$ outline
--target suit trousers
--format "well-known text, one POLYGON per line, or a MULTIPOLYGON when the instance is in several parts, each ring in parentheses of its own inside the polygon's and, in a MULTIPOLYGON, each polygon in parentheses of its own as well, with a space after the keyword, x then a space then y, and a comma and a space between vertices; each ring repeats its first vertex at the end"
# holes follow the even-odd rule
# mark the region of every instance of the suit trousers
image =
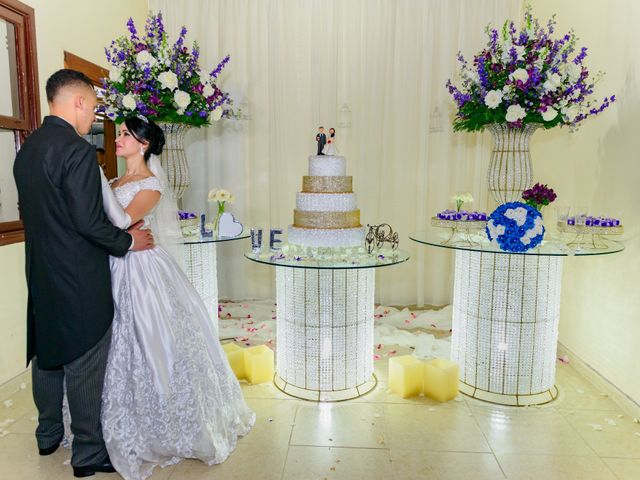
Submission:
POLYGON ((77 467, 97 464, 105 460, 108 454, 102 437, 101 418, 102 393, 111 339, 111 326, 99 342, 78 358, 57 369, 40 369, 37 365, 37 356, 32 360, 32 376, 33 396, 38 412, 38 425, 36 431, 37 446, 42 449, 54 446, 62 440, 64 433, 62 408, 65 382, 71 420, 71 430, 73 437, 71 465, 77 467))

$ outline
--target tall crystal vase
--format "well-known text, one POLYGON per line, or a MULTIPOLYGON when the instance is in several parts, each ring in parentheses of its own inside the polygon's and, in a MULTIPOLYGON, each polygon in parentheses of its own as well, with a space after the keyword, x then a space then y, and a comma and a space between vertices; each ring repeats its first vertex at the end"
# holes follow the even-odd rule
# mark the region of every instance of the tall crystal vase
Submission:
POLYGON ((491 124, 487 126, 494 139, 494 149, 492 153, 488 174, 488 181, 489 191, 498 204, 519 200, 523 191, 532 185, 533 175, 532 164, 529 146, 529 141, 534 131, 541 126, 537 124, 528 124, 521 128, 510 128, 505 124, 491 124))
POLYGON ((176 200, 180 200, 190 183, 189 169, 184 149, 184 137, 186 133, 191 127, 191 125, 170 123, 159 123, 160 128, 163 130, 165 137, 165 145, 162 153, 160 156, 161 164, 166 173, 170 185, 174 193, 176 200))

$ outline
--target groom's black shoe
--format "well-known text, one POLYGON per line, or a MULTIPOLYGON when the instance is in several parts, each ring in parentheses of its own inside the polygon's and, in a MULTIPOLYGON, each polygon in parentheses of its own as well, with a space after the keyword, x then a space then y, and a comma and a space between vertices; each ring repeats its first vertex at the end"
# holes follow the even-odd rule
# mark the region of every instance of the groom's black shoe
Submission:
POLYGON ((112 473, 116 472, 116 471, 111 462, 109 457, 107 456, 104 461, 98 464, 78 467, 73 466, 74 476, 77 477, 84 477, 93 476, 97 472, 108 473, 112 473))
POLYGON ((61 443, 62 439, 62 438, 56 442, 53 446, 45 448, 39 448, 39 455, 43 456, 47 456, 53 454, 59 447, 61 443))

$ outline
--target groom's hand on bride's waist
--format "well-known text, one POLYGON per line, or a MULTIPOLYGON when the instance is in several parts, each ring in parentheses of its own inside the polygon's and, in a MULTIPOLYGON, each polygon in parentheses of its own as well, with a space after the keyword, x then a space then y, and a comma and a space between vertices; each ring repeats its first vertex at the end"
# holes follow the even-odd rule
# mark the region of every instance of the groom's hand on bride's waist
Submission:
POLYGON ((128 233, 132 236, 132 243, 129 250, 134 251, 138 251, 150 249, 154 247, 154 241, 153 236, 150 230, 143 230, 140 228, 144 226, 144 221, 141 220, 132 226, 128 229, 128 233))

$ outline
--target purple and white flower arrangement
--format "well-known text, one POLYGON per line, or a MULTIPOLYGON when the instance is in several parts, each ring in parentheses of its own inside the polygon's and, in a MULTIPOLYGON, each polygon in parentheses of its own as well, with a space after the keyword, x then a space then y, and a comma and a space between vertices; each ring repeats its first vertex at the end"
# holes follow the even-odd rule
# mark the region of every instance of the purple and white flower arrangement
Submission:
POLYGON ((185 44, 187 29, 183 26, 176 42, 170 45, 163 22, 162 13, 148 15, 143 33, 139 33, 132 19, 127 22, 129 34, 116 39, 105 49, 106 57, 111 67, 108 78, 103 78, 105 114, 114 121, 121 121, 128 116, 140 114, 156 122, 178 123, 199 126, 207 125, 224 117, 232 117, 234 113, 230 96, 218 87, 219 74, 230 59, 227 55, 210 73, 202 72, 199 63, 199 47, 195 41, 189 49, 185 44))
POLYGON ((458 54, 460 82, 457 86, 449 79, 446 85, 456 104, 457 110, 453 125, 455 130, 477 131, 492 123, 506 123, 509 127, 520 128, 525 124, 537 123, 547 128, 563 125, 575 126, 588 117, 603 112, 615 99, 615 95, 605 98, 599 104, 592 99, 594 85, 603 77, 601 71, 592 76, 584 63, 588 50, 585 46, 578 50, 576 34, 572 31, 560 36, 555 36, 556 21, 554 15, 544 28, 534 17, 529 6, 525 12, 523 25, 518 32, 513 21, 506 21, 501 31, 489 25, 486 30, 489 39, 485 48, 475 55, 470 64, 462 54, 458 54))

